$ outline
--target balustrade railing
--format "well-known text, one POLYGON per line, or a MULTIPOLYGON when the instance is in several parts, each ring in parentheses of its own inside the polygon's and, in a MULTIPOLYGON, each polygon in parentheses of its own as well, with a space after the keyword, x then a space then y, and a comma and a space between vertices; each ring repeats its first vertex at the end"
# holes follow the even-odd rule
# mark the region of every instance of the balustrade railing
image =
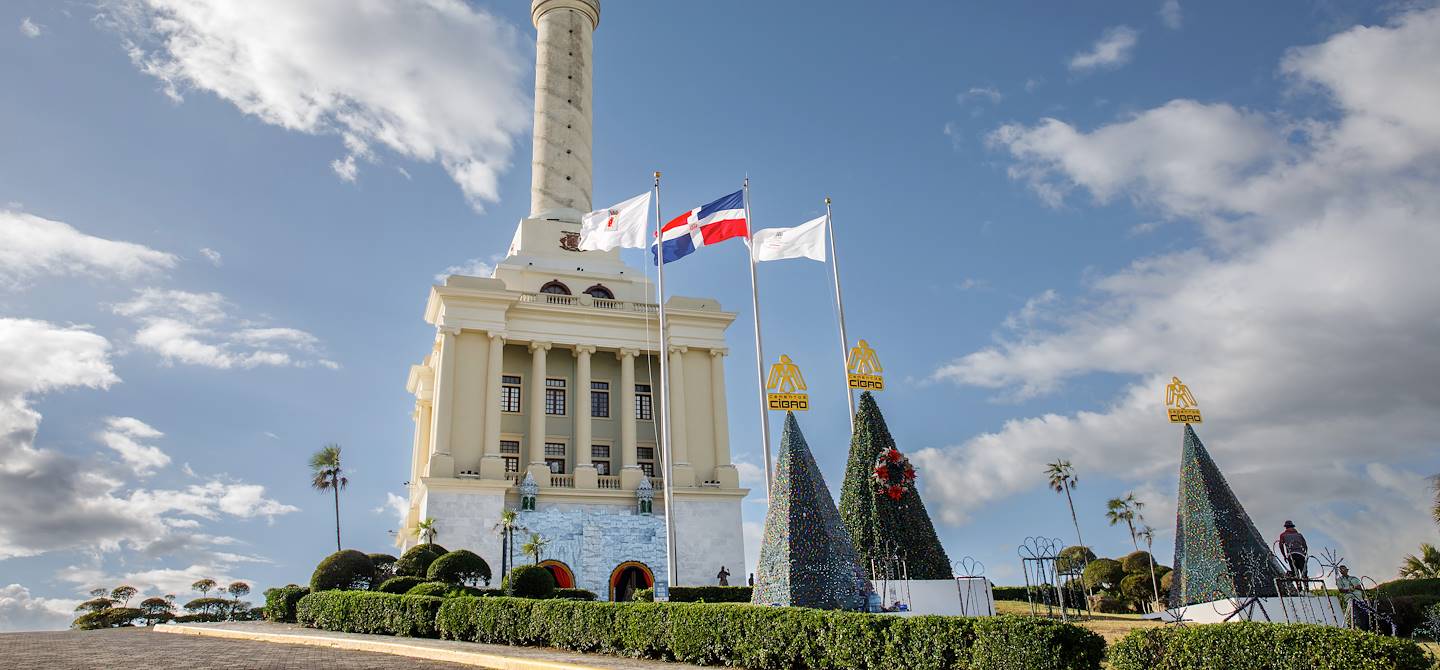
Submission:
POLYGON ((519 302, 524 303, 563 306, 585 307, 610 311, 626 311, 640 313, 656 313, 658 309, 657 305, 649 303, 642 303, 592 297, 587 295, 572 295, 541 293, 521 293, 519 302))
POLYGON ((550 476, 550 483, 552 487, 561 488, 575 488, 575 478, 574 474, 568 474, 552 473, 550 476))
POLYGON ((618 476, 602 475, 598 477, 598 488, 603 489, 621 489, 621 478, 618 476))

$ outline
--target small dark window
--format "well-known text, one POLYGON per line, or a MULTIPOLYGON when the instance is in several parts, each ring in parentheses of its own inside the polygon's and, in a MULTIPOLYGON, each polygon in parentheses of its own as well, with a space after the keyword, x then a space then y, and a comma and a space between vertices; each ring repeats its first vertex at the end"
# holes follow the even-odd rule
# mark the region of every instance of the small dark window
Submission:
POLYGON ((594 298, 610 300, 615 299, 613 292, 609 289, 601 285, 597 284, 585 290, 586 294, 594 298))
POLYGON ((572 295, 570 289, 564 284, 558 281, 550 281, 541 287, 540 292, 542 293, 558 295, 572 295))

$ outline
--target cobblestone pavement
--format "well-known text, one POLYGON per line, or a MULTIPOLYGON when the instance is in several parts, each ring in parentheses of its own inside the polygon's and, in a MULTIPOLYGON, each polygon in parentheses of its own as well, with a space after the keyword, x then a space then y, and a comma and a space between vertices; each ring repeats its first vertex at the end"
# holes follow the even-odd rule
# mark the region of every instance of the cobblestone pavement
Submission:
POLYGON ((0 670, 167 670, 172 669, 201 670, 457 670, 471 666, 382 654, 307 646, 158 633, 140 627, 94 631, 73 631, 0 634, 0 670))

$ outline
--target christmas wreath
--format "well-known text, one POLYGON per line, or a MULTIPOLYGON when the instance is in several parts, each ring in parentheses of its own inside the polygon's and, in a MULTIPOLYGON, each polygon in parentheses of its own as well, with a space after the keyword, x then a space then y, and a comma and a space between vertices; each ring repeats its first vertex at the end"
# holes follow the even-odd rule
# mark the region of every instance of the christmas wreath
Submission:
POLYGON ((915 472, 908 458, 895 448, 884 452, 877 458, 871 479, 876 488, 877 495, 884 495, 897 502, 908 492, 914 489, 915 472))

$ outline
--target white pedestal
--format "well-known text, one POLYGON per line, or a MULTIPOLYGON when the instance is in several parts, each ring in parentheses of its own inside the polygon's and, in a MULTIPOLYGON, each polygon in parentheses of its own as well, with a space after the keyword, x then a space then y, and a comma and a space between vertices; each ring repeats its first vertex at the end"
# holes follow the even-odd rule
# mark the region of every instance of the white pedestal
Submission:
MULTIPOLYGON (((1228 621, 1253 621, 1281 623, 1303 623, 1339 627, 1345 627, 1344 609, 1338 597, 1331 596, 1280 597, 1259 598, 1231 617, 1228 621)), ((1219 623, 1249 600, 1232 598, 1196 604, 1182 608, 1184 620, 1197 623, 1219 623)), ((1171 621, 1174 617, 1169 611, 1144 615, 1144 619, 1171 621)))
POLYGON ((972 616, 991 616, 995 614, 993 595, 988 579, 963 579, 959 580, 926 580, 872 581, 872 586, 884 607, 889 608, 898 603, 904 606, 904 611, 888 611, 883 613, 905 616, 923 615, 972 616))

